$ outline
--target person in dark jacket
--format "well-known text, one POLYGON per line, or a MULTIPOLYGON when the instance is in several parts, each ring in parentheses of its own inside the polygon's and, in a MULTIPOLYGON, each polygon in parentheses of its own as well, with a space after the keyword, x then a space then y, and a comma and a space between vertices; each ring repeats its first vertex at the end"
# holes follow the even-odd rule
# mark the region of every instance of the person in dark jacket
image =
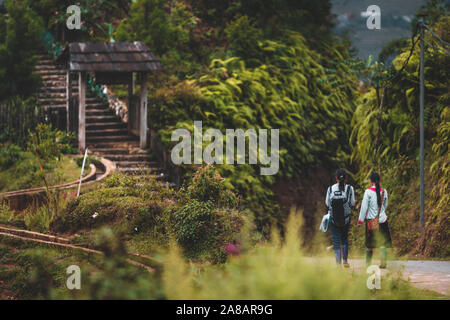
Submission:
POLYGON ((325 202, 328 208, 328 212, 330 215, 329 227, 332 234, 332 239, 336 262, 340 266, 343 262, 343 266, 347 268, 349 267, 348 260, 348 235, 350 223, 350 215, 351 217, 350 206, 355 206, 355 199, 353 187, 345 184, 346 172, 344 169, 340 168, 335 172, 336 183, 328 188, 325 202), (343 223, 337 223, 337 217, 333 217, 333 213, 332 206, 333 200, 338 198, 343 198, 345 203, 344 206, 345 210, 343 223))

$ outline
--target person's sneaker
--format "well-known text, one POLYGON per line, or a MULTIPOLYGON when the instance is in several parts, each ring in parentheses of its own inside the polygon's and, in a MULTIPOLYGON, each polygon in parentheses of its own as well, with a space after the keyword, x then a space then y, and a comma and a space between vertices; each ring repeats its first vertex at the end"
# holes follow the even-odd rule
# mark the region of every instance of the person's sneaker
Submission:
POLYGON ((387 267, 387 263, 386 262, 382 262, 379 266, 380 269, 386 269, 387 267))
POLYGON ((350 266, 348 262, 344 262, 343 265, 344 268, 350 268, 350 266))

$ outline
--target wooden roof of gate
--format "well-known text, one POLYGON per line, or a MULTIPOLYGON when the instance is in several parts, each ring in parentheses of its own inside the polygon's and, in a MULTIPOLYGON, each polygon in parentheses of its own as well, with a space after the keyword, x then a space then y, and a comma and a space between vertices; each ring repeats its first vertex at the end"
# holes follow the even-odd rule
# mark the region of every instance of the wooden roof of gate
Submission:
POLYGON ((67 69, 71 71, 117 72, 149 72, 162 70, 161 63, 144 43, 140 42, 120 42, 112 43, 108 42, 106 43, 70 43, 64 50, 62 54, 58 59, 59 63, 65 64, 67 69))

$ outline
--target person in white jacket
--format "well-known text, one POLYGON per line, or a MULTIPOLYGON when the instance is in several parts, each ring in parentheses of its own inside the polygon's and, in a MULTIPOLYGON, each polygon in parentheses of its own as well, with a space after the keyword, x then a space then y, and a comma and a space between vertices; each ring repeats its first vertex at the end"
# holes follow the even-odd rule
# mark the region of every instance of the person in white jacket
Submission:
POLYGON ((370 177, 372 188, 366 189, 363 198, 358 221, 358 225, 362 225, 365 221, 377 218, 379 206, 382 206, 379 215, 379 231, 372 230, 368 230, 366 222, 365 242, 366 246, 366 265, 370 265, 373 254, 373 249, 379 247, 380 247, 381 262, 380 268, 386 268, 387 258, 386 248, 392 248, 392 243, 388 223, 388 218, 386 212, 388 204, 388 195, 387 190, 380 188, 380 175, 374 171, 370 177), (380 198, 383 193, 383 199, 380 198))
POLYGON ((336 183, 328 188, 325 202, 328 208, 329 217, 329 221, 328 225, 331 230, 332 236, 333 247, 337 264, 340 266, 342 262, 344 267, 348 268, 349 266, 347 259, 348 257, 348 238, 351 216, 351 209, 355 204, 355 199, 353 187, 349 185, 345 184, 346 171, 341 168, 336 171, 336 183), (337 216, 337 212, 334 212, 333 206, 334 200, 342 200, 343 206, 343 211, 340 217, 337 216))

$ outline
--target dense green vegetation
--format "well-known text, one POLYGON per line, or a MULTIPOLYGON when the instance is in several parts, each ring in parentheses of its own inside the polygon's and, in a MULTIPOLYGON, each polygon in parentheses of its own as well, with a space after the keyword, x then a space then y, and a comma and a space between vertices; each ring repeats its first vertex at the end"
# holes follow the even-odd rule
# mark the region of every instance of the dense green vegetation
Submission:
POLYGON ((138 1, 131 6, 129 18, 117 28, 117 40, 127 40, 142 39, 161 56, 163 62, 171 68, 166 69, 169 76, 166 82, 155 80, 150 95, 149 121, 168 150, 175 144, 170 139, 171 132, 177 128, 193 129, 193 120, 202 120, 204 129, 217 128, 222 131, 228 128, 280 129, 280 171, 277 176, 260 176, 258 165, 222 166, 218 168, 235 190, 243 196, 242 203, 254 212, 258 227, 266 232, 275 221, 281 223, 286 217, 278 211, 272 188, 278 178, 292 178, 308 171, 311 167, 319 165, 338 165, 346 162, 350 150, 349 146, 338 141, 348 141, 357 83, 357 76, 351 66, 353 62, 343 41, 333 38, 329 32, 329 17, 322 15, 320 19, 308 22, 305 31, 312 27, 321 34, 314 42, 305 39, 297 22, 306 16, 305 11, 312 15, 316 10, 329 9, 323 0, 314 6, 286 1, 275 1, 266 7, 244 1, 216 3, 177 1, 170 8, 169 14, 163 14, 161 1, 138 1), (148 26, 143 22, 158 16, 159 23, 148 26), (289 19, 280 20, 280 15, 288 13, 289 19))
MULTIPOLYGON (((60 47, 72 41, 144 41, 161 60, 165 68, 164 72, 150 76, 148 121, 167 152, 175 145, 170 134, 179 127, 193 131, 193 122, 201 119, 204 129, 280 129, 280 171, 274 176, 261 176, 259 165, 182 166, 183 183, 180 189, 172 189, 150 177, 115 173, 75 199, 73 195, 47 192, 47 201, 41 206, 34 204, 23 212, 12 212, 6 203, 0 203, 0 223, 42 232, 60 234, 70 237, 73 244, 103 251, 105 256, 89 256, 66 249, 53 249, 0 237, 0 278, 18 298, 156 298, 352 299, 417 298, 435 298, 434 294, 416 290, 395 275, 383 278, 383 291, 371 292, 365 286, 366 276, 335 269, 326 264, 318 266, 305 257, 307 251, 300 243, 309 242, 308 249, 325 255, 326 236, 308 232, 310 239, 299 234, 300 220, 319 221, 328 180, 317 183, 309 191, 311 172, 323 171, 331 176, 337 167, 346 167, 360 200, 371 170, 381 170, 382 184, 389 192, 389 221, 396 254, 448 258, 450 231, 448 208, 450 204, 448 147, 450 139, 449 78, 449 55, 431 47, 426 48, 426 224, 424 233, 419 233, 419 74, 419 50, 417 45, 410 55, 411 41, 399 40, 387 45, 377 61, 360 61, 352 55, 348 41, 333 35, 329 0, 268 0, 264 6, 253 0, 135 0, 81 0, 83 26, 80 31, 65 31, 66 9, 73 2, 54 0, 22 0, 8 3, 9 19, 0 18, 0 105, 11 105, 17 114, 32 113, 38 105, 33 96, 40 83, 33 71, 40 36, 47 29, 55 36, 52 54, 56 54, 60 47), (315 211, 301 210, 286 223, 289 213, 280 209, 292 203, 277 203, 275 188, 280 181, 304 184, 308 195, 299 203, 320 202, 315 211), (70 264, 81 265, 83 273, 83 290, 70 292, 64 288, 65 268, 70 264), (128 262, 131 255, 151 256, 152 275, 128 262)), ((24 118, 23 128, 14 123, 2 124, 0 135, 0 191, 60 183, 79 175, 80 158, 74 161, 61 154, 75 152, 70 145, 74 137, 24 118)), ((429 26, 445 40, 450 42, 448 7, 442 7, 443 1, 431 0, 423 10, 430 14, 429 26)), ((363 247, 363 228, 351 228, 351 254, 356 255, 363 247)), ((114 85, 114 92, 124 96, 126 87, 114 85)), ((440 44, 427 32, 426 40, 435 45, 440 44)), ((318 224, 303 225, 303 229, 318 229, 318 224)))
MULTIPOLYGON (((4 192, 49 185, 56 185, 74 181, 79 178, 81 163, 74 158, 64 154, 69 154, 77 151, 71 146, 75 136, 58 130, 52 130, 51 126, 43 124, 39 124, 33 131, 29 131, 27 139, 21 141, 27 147, 21 147, 9 142, 0 145, 0 192, 4 192)), ((89 173, 89 167, 84 173, 89 173)))
POLYGON ((154 268, 152 272, 134 265, 127 260, 130 256, 124 241, 107 228, 100 228, 93 237, 94 246, 104 252, 104 256, 88 254, 83 252, 72 252, 68 249, 47 248, 35 243, 23 243, 15 239, 0 238, 0 253, 4 257, 0 262, 0 281, 10 294, 15 293, 19 298, 64 299, 249 299, 437 299, 439 295, 430 291, 416 289, 405 281, 399 279, 395 273, 382 278, 382 290, 367 290, 365 274, 355 273, 338 270, 331 263, 319 264, 303 255, 298 235, 300 216, 292 216, 287 228, 286 242, 281 242, 275 231, 270 242, 257 245, 245 246, 239 257, 231 257, 226 265, 213 265, 187 264, 178 247, 172 244, 168 253, 155 260, 154 268), (82 279, 81 290, 66 290, 66 267, 74 264, 80 266, 82 279))
POLYGON ((40 77, 33 72, 36 61, 35 53, 40 44, 40 36, 43 31, 42 19, 37 13, 27 7, 26 3, 22 1, 13 3, 9 1, 5 3, 10 16, 6 22, 4 16, 0 14, 0 84, 0 101, 7 97, 18 95, 23 96, 27 96, 35 93, 40 84, 40 77))
MULTIPOLYGON (((359 98, 352 122, 353 131, 350 142, 353 147, 352 159, 358 164, 359 170, 357 177, 362 186, 366 186, 370 168, 381 168, 384 184, 390 195, 391 225, 395 233, 394 243, 401 255, 409 252, 431 256, 446 257, 450 256, 450 247, 448 242, 450 229, 448 210, 450 204, 449 169, 449 148, 450 134, 449 127, 450 117, 448 84, 450 65, 450 58, 448 54, 430 47, 426 48, 425 77, 426 94, 425 123, 426 149, 426 226, 424 235, 420 235, 419 224, 419 74, 419 49, 417 45, 405 70, 396 81, 386 88, 381 120, 381 132, 378 147, 375 138, 378 131, 378 118, 379 111, 375 89, 368 88, 359 98), (372 150, 378 150, 377 154, 372 150)), ((448 15, 439 18, 433 25, 433 30, 448 41, 448 33, 442 32, 450 28, 450 20, 448 15)), ((405 63, 410 51, 410 43, 407 44, 392 64, 398 69, 405 63)), ((431 34, 427 33, 426 42, 437 44, 431 34)), ((354 239, 361 238, 359 233, 354 239)))
POLYGON ((140 253, 150 254, 165 248, 171 240, 176 241, 184 250, 187 257, 199 260, 225 261, 226 256, 223 249, 226 244, 236 242, 244 221, 248 215, 237 207, 236 197, 226 186, 223 180, 213 167, 205 167, 197 172, 189 188, 176 191, 161 184, 151 177, 128 176, 116 173, 106 179, 102 187, 82 195, 68 203, 64 211, 51 223, 51 229, 56 232, 87 232, 79 241, 83 241, 89 235, 90 231, 106 225, 113 226, 113 230, 122 235, 132 243, 141 242, 144 236, 147 244, 140 253), (205 198, 204 189, 210 189, 211 198, 205 198))

